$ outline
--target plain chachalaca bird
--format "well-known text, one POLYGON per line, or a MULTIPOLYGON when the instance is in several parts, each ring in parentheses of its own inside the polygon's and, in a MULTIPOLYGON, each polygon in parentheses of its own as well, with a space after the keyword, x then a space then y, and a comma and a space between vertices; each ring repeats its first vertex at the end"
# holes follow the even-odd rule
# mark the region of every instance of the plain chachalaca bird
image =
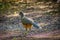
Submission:
POLYGON ((24 16, 23 12, 20 12, 19 14, 21 17, 21 21, 23 25, 27 32, 28 29, 31 30, 33 24, 33 28, 34 27, 38 29, 40 29, 42 28, 38 26, 34 21, 34 20, 25 16, 24 16))

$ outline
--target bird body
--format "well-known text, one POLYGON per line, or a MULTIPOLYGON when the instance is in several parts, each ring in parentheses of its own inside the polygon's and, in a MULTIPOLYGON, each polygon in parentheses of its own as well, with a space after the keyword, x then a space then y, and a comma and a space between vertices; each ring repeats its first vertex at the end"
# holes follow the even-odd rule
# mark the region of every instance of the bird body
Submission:
POLYGON ((25 17, 23 13, 21 11, 19 15, 21 15, 21 21, 23 25, 26 29, 26 30, 30 29, 31 30, 33 24, 33 27, 38 28, 40 27, 30 18, 26 17, 25 17))
POLYGON ((30 29, 31 31, 32 26, 31 21, 27 20, 27 18, 25 17, 21 19, 22 25, 23 23, 24 28, 26 28, 26 30, 30 29))
POLYGON ((32 21, 34 21, 29 18, 25 17, 21 19, 22 23, 27 24, 31 24, 32 21))

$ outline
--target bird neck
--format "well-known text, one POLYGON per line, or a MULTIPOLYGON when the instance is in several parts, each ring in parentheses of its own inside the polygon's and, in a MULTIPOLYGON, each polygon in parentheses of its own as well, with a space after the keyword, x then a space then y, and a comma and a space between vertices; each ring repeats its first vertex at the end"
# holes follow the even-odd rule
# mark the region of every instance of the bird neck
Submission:
POLYGON ((24 14, 21 14, 21 19, 24 18, 24 14))

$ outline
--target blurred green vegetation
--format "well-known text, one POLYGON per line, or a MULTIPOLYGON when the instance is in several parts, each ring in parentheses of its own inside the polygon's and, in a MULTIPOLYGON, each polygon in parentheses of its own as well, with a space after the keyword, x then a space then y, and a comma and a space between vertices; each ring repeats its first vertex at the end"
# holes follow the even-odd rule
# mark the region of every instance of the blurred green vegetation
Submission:
POLYGON ((11 5, 12 4, 8 3, 1 2, 0 5, 0 13, 2 14, 6 12, 9 8, 11 5))
POLYGON ((11 40, 16 40, 16 37, 15 37, 11 40))
POLYGON ((22 3, 17 4, 12 2, 8 3, 10 2, 0 2, 0 14, 5 14, 6 13, 7 15, 8 11, 12 11, 10 10, 14 11, 12 12, 17 11, 26 7, 26 4, 22 3))

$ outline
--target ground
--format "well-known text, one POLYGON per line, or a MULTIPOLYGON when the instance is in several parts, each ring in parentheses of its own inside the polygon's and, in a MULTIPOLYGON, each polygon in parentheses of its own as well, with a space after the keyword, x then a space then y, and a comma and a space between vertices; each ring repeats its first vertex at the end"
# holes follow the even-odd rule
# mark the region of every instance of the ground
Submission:
MULTIPOLYGON (((58 11, 55 9, 55 6, 56 8, 58 7, 57 4, 51 4, 51 3, 43 3, 43 2, 36 3, 38 4, 33 6, 32 8, 28 8, 26 10, 23 11, 26 17, 32 18, 36 23, 38 23, 38 25, 42 27, 42 29, 39 30, 39 29, 32 28, 32 31, 29 31, 27 34, 24 34, 25 32, 24 28, 22 26, 20 19, 19 19, 20 17, 19 17, 19 14, 12 14, 7 16, 6 14, 7 20, 1 23, 0 23, 0 26, 1 27, 0 30, 1 30, 0 32, 2 33, 0 33, 0 40, 40 40, 41 39, 41 40, 59 40, 60 39, 60 30, 59 30, 57 25, 59 25, 60 23, 58 22, 58 19, 60 18, 58 15, 58 14, 54 14, 54 15, 47 15, 49 13, 54 11, 58 11), (56 24, 58 24, 56 25, 56 24), (46 13, 47 13, 47 14, 46 13)), ((53 13, 50 13, 53 14, 53 13)), ((16 13, 16 12, 15 12, 16 13)))

